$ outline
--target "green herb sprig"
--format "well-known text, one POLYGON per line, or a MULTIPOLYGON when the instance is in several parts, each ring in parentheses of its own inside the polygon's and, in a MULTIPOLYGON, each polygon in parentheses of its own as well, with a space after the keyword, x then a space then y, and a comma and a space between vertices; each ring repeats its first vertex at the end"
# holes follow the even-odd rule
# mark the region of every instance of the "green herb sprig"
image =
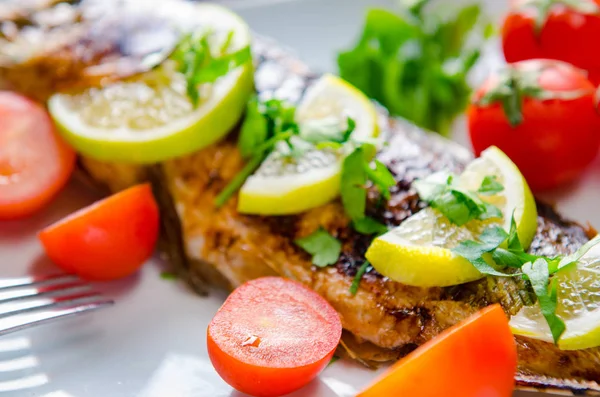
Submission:
POLYGON ((465 109, 471 93, 467 80, 468 74, 480 56, 480 49, 466 46, 467 38, 478 29, 488 38, 491 33, 490 25, 479 23, 481 14, 479 5, 470 5, 445 14, 453 16, 447 18, 428 12, 428 0, 405 0, 398 14, 384 9, 372 9, 368 11, 361 36, 353 48, 338 54, 337 62, 340 76, 386 107, 391 113, 407 119, 422 127, 447 135, 455 117, 465 109))
POLYGON ((505 277, 515 277, 520 276, 529 280, 540 305, 541 311, 549 326, 556 344, 566 329, 564 322, 556 313, 558 301, 557 295, 558 280, 554 277, 557 273, 574 265, 594 246, 600 242, 600 236, 591 240, 573 254, 565 256, 548 257, 530 254, 525 251, 519 239, 516 222, 513 215, 509 234, 499 226, 490 227, 483 232, 478 241, 464 241, 451 250, 470 261, 482 274, 505 277), (520 272, 504 273, 507 268, 520 269, 520 272))
POLYGON ((212 32, 197 31, 184 35, 178 44, 170 58, 177 63, 177 70, 185 76, 186 82, 186 93, 195 108, 200 102, 199 86, 208 83, 213 83, 220 77, 224 76, 234 69, 250 61, 252 57, 249 45, 233 52, 229 52, 234 32, 229 33, 226 40, 218 51, 214 51, 211 47, 211 40, 212 32))

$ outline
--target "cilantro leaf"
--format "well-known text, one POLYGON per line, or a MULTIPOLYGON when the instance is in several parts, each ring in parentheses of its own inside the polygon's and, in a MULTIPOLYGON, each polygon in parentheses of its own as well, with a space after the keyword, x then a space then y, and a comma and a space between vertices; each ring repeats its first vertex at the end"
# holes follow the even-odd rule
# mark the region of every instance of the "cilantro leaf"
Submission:
POLYGON ((367 271, 370 266, 371 266, 369 262, 365 260, 358 270, 354 278, 349 291, 352 296, 356 295, 357 292, 361 282, 362 278, 367 271))
POLYGON ((341 242, 324 230, 325 229, 320 228, 312 234, 294 241, 296 244, 307 252, 312 255, 312 263, 319 267, 324 267, 335 264, 337 262, 340 255, 342 246, 341 242))
POLYGON ((495 195, 504 190, 504 187, 497 180, 497 176, 485 176, 482 182, 480 188, 476 191, 480 194, 487 195, 495 195))
POLYGON ((522 270, 529 280, 538 299, 541 311, 549 326, 555 343, 557 343, 560 337, 564 332, 566 327, 562 319, 556 315, 557 301, 557 288, 556 279, 550 286, 550 275, 548 267, 548 263, 545 259, 539 258, 533 263, 529 262, 523 265, 522 270))
POLYGON ((386 233, 388 230, 387 226, 370 217, 366 217, 352 221, 353 227, 356 231, 362 234, 369 235, 374 235, 372 234, 380 235, 386 233))

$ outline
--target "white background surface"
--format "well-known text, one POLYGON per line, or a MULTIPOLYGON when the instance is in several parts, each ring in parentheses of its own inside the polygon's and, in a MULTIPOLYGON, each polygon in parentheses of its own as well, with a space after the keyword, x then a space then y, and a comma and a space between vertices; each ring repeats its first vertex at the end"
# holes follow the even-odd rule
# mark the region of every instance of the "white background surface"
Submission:
MULTIPOLYGON (((151 261, 136 277, 98 287, 118 301, 115 306, 97 313, 41 327, 29 332, 14 334, 0 339, 0 395, 12 396, 79 397, 243 397, 240 393, 231 390, 215 374, 206 356, 205 331, 208 323, 225 296, 222 292, 213 293, 209 298, 200 298, 188 292, 179 282, 160 280, 160 261, 151 261)), ((302 59, 317 70, 334 70, 334 52, 349 45, 356 38, 367 4, 392 5, 394 1, 309 0, 305 1, 230 0, 225 2, 239 12, 257 32, 274 37, 297 51, 302 59)), ((50 267, 34 234, 46 225, 94 200, 93 193, 72 183, 46 212, 24 222, 0 223, 0 277, 22 275, 30 270, 50 267)), ((600 160, 596 162, 580 182, 548 196, 558 207, 561 212, 576 220, 600 227, 600 215, 597 209, 600 202, 600 160)), ((375 375, 351 362, 339 361, 324 371, 319 378, 294 397, 350 397, 375 375)), ((488 8, 498 19, 505 0, 489 0, 488 8)))

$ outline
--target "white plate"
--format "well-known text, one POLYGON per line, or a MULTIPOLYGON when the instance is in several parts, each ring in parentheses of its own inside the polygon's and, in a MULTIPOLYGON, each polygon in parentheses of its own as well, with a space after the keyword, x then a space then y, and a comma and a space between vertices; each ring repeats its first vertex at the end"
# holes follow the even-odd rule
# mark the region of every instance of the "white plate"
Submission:
MULTIPOLYGON (((115 306, 92 314, 43 326, 36 329, 0 338, 0 395, 20 397, 244 397, 222 382, 208 361, 205 344, 205 331, 208 323, 224 299, 224 293, 216 291, 208 298, 200 298, 190 293, 179 282, 162 280, 160 276, 161 261, 151 260, 137 276, 122 281, 98 286, 104 293, 118 301, 115 306)), ((276 37, 299 52, 310 65, 319 69, 331 69, 334 51, 348 44, 351 37, 355 37, 366 5, 375 3, 364 0, 311 0, 303 2, 288 0, 230 0, 225 2, 234 6, 256 31, 276 37)), ((21 222, 0 223, 0 277, 25 275, 30 269, 52 268, 34 235, 42 227, 93 201, 95 197, 83 187, 72 183, 46 211, 31 219, 21 222)), ((598 160, 580 182, 548 197, 556 203, 561 213, 581 222, 589 221, 596 226, 600 226, 600 213, 593 210, 600 200, 600 160, 598 160)), ((376 375, 352 362, 338 361, 324 371, 318 379, 292 396, 301 397, 350 397, 376 375)), ((378 0, 376 4, 394 4, 393 0, 378 0)), ((489 5, 493 8, 501 2, 490 0, 489 5)))

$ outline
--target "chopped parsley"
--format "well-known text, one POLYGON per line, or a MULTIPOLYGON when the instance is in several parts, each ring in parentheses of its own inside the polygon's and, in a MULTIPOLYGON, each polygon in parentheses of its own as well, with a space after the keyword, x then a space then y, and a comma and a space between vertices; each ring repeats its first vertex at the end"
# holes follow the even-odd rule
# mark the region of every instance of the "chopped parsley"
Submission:
POLYGON ((483 220, 493 218, 502 218, 502 212, 495 206, 482 200, 478 195, 491 195, 499 193, 503 190, 503 186, 497 181, 495 177, 486 177, 477 191, 468 191, 458 186, 455 182, 457 177, 451 173, 445 172, 438 172, 424 179, 416 180, 413 184, 419 195, 422 200, 428 202, 431 207, 439 211, 453 223, 459 226, 461 226, 472 220, 476 219, 483 220))
POLYGON ((265 158, 280 141, 285 141, 289 147, 293 147, 290 137, 298 134, 298 125, 294 122, 295 107, 282 100, 274 99, 262 101, 255 96, 249 100, 238 140, 238 147, 243 158, 249 159, 245 166, 219 194, 215 200, 217 208, 223 205, 239 190, 246 180, 260 165, 265 158))
POLYGON ((520 276, 529 280, 540 305, 541 311, 549 326, 555 343, 565 331, 565 323, 556 314, 558 281, 553 276, 562 270, 577 263, 587 251, 600 242, 600 236, 596 237, 588 242, 573 254, 565 256, 548 257, 530 254, 525 252, 518 236, 516 223, 513 215, 509 234, 499 226, 495 226, 485 229, 478 241, 463 241, 451 251, 469 260, 482 274, 506 277, 515 277, 520 276), (519 269, 521 272, 504 273, 509 268, 519 269))
POLYGON ((177 65, 177 70, 185 76, 186 82, 186 93, 195 108, 200 100, 198 89, 200 85, 215 82, 218 78, 227 74, 232 70, 251 60, 251 53, 249 45, 233 52, 229 52, 234 32, 230 32, 218 53, 211 48, 210 41, 213 32, 208 32, 196 31, 183 36, 170 58, 175 61, 177 65))
POLYGON ((325 229, 320 228, 313 233, 305 237, 295 240, 295 244, 307 252, 312 255, 312 263, 318 267, 324 267, 335 264, 337 262, 341 252, 342 245, 340 241, 328 233, 325 229))

